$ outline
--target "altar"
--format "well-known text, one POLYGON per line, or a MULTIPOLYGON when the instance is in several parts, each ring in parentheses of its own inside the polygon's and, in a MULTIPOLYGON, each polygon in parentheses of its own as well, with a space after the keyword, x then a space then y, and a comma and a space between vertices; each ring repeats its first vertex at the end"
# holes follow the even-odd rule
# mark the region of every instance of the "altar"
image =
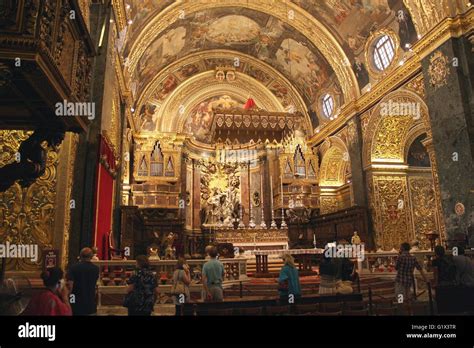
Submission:
POLYGON ((271 250, 284 250, 288 249, 288 229, 273 229, 255 228, 253 229, 247 228, 245 229, 225 229, 216 231, 214 238, 216 243, 232 243, 234 247, 244 251, 271 250))

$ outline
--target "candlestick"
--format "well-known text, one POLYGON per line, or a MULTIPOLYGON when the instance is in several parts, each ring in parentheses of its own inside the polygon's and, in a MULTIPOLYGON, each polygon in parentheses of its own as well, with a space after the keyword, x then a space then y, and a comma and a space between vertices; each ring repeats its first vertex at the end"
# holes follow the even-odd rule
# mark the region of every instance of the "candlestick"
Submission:
POLYGON ((238 227, 240 229, 244 229, 245 227, 245 226, 243 222, 243 206, 240 202, 240 219, 238 227))
POLYGON ((261 174, 261 192, 260 196, 261 214, 261 219, 260 228, 263 229, 267 229, 267 227, 265 221, 264 213, 263 188, 263 171, 261 174))
POLYGON ((272 176, 270 176, 270 180, 271 196, 271 211, 272 219, 270 228, 272 229, 276 229, 277 227, 276 223, 274 219, 273 199, 273 185, 272 176))
POLYGON ((317 248, 316 239, 315 233, 313 233, 313 241, 314 249, 316 249, 317 248))
POLYGON ((281 176, 281 210, 282 220, 280 228, 283 229, 287 229, 288 227, 285 221, 284 216, 284 207, 283 190, 283 176, 281 176))

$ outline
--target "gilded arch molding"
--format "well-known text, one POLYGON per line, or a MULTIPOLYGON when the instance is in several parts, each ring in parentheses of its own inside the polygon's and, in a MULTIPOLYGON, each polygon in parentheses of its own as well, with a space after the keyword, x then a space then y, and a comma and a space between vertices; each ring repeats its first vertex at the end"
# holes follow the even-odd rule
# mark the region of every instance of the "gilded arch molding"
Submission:
MULTIPOLYGON (((288 92, 288 101, 294 106, 296 110, 301 112, 307 117, 309 117, 307 107, 303 99, 293 84, 284 76, 274 68, 266 63, 259 60, 252 56, 243 54, 239 52, 227 50, 214 50, 210 51, 199 52, 189 55, 175 62, 155 76, 151 83, 144 88, 143 93, 139 96, 136 109, 140 110, 143 105, 152 98, 156 91, 167 77, 175 73, 184 67, 193 64, 198 64, 205 59, 233 59, 238 56, 241 65, 248 64, 246 69, 253 68, 258 69, 269 76, 272 79, 264 83, 260 81, 264 87, 268 89, 271 85, 280 85, 286 88, 288 92)), ((179 81, 178 87, 200 72, 195 74, 179 81)), ((249 74, 244 70, 247 75, 249 74)), ((280 100, 282 104, 284 103, 280 100)))
POLYGON ((339 187, 345 185, 345 175, 347 168, 350 164, 350 159, 348 156, 349 153, 345 144, 339 137, 331 137, 322 144, 321 149, 321 157, 322 159, 320 169, 320 187, 339 187))
POLYGON ((364 167, 367 167, 374 163, 394 163, 403 164, 405 161, 405 150, 407 139, 410 133, 410 129, 421 124, 429 136, 431 135, 430 127, 428 109, 425 103, 416 93, 405 89, 401 89, 385 96, 372 111, 366 128, 367 131, 364 137, 363 152, 363 159, 364 167), (420 106, 420 117, 417 119, 411 116, 381 116, 381 110, 385 103, 391 102, 389 101, 403 103, 414 103, 420 106))
POLYGON ((357 98, 360 94, 357 81, 348 59, 340 44, 324 25, 298 6, 286 0, 284 2, 285 6, 275 6, 275 0, 264 0, 243 2, 236 0, 215 0, 211 4, 206 0, 194 0, 189 2, 179 1, 169 6, 159 13, 143 28, 141 33, 133 44, 128 59, 127 65, 129 73, 135 71, 139 60, 145 51, 156 37, 177 19, 181 13, 188 14, 211 8, 234 7, 242 7, 265 13, 271 13, 271 15, 297 30, 311 41, 331 66, 341 86, 345 100, 349 101, 357 98), (289 9, 293 11, 294 17, 290 21, 288 14, 289 9))
POLYGON ((210 97, 224 94, 245 100, 250 93, 259 107, 272 111, 281 112, 285 112, 284 108, 278 99, 258 81, 244 74, 236 73, 236 81, 232 83, 222 83, 216 80, 214 75, 214 71, 209 71, 197 75, 188 80, 177 88, 165 101, 160 109, 158 116, 158 130, 165 132, 183 132, 184 123, 192 107, 205 99, 210 97), (180 113, 178 110, 184 110, 180 113))

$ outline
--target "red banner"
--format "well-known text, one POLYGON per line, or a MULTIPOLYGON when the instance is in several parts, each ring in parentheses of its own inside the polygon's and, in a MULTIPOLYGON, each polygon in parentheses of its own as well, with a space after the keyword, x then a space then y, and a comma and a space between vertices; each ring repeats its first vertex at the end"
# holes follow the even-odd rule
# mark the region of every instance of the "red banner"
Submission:
POLYGON ((114 183, 116 170, 116 159, 112 148, 107 141, 105 137, 100 135, 100 146, 98 163, 96 175, 97 175, 97 183, 94 200, 94 245, 98 250, 98 257, 101 259, 109 259, 109 253, 108 236, 112 228, 113 210, 114 183))

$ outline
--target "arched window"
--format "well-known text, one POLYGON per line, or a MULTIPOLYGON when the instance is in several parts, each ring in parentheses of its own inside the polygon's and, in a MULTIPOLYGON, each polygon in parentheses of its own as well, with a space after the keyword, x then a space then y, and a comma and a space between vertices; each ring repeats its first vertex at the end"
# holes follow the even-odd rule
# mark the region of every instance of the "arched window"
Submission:
POLYGON ((383 71, 389 67, 393 61, 395 56, 395 47, 394 43, 392 39, 389 35, 383 35, 375 43, 373 55, 374 63, 378 70, 383 71))
POLYGON ((329 117, 333 116, 335 106, 334 99, 331 94, 325 94, 322 100, 322 105, 323 115, 327 118, 331 118, 329 117))

